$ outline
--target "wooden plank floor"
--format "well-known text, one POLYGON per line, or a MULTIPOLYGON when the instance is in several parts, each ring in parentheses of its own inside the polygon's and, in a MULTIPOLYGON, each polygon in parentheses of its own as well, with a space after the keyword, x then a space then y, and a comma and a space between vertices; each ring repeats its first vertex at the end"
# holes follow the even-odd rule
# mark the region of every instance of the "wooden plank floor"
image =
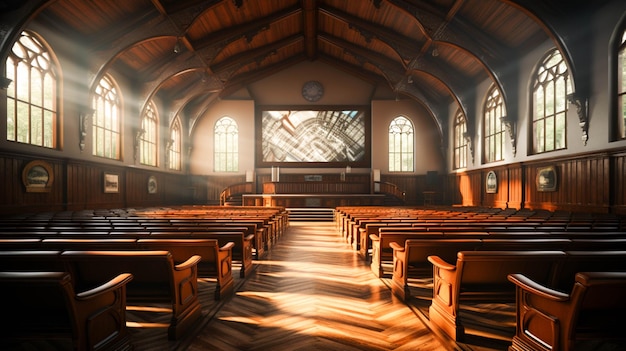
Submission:
POLYGON ((193 337, 178 344, 176 348, 182 350, 432 350, 443 350, 456 348, 431 332, 411 308, 391 295, 390 290, 381 279, 374 276, 369 268, 347 244, 343 243, 332 222, 292 222, 287 232, 272 249, 266 259, 256 262, 255 274, 243 282, 233 298, 223 305, 193 337))

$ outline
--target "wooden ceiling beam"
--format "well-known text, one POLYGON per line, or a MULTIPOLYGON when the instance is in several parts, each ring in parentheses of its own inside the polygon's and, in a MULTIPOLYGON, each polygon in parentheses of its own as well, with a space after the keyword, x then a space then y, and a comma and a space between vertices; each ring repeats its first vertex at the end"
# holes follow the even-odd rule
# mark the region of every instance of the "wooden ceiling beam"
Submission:
POLYGON ((303 9, 299 6, 293 6, 280 11, 274 12, 272 15, 257 19, 257 20, 224 29, 220 31, 211 33, 207 33, 207 36, 201 39, 193 41, 191 44, 198 50, 204 49, 208 47, 224 46, 226 44, 235 41, 252 32, 258 32, 264 28, 268 28, 272 23, 294 15, 300 14, 303 9))
POLYGON ((305 51, 308 58, 312 60, 316 58, 317 54, 317 32, 318 28, 317 21, 317 9, 318 5, 316 0, 302 0, 303 16, 303 23, 305 43, 305 51))
POLYGON ((296 64, 302 62, 308 58, 304 55, 293 56, 288 59, 271 65, 255 71, 240 75, 228 80, 224 88, 219 92, 220 97, 225 97, 250 84, 261 79, 268 77, 296 64))
POLYGON ((395 61, 386 56, 372 51, 366 48, 356 45, 341 38, 333 36, 327 33, 320 33, 319 36, 320 40, 323 40, 342 49, 347 52, 352 52, 359 56, 363 57, 371 63, 375 65, 380 65, 396 69, 403 72, 407 69, 403 62, 395 61))
POLYGON ((369 42, 373 37, 384 43, 397 52, 399 56, 408 61, 414 58, 420 52, 414 48, 419 46, 413 39, 405 37, 394 31, 389 29, 383 28, 371 22, 359 18, 332 7, 326 6, 320 6, 319 12, 335 19, 346 23, 352 28, 356 30, 369 42))
POLYGON ((218 73, 233 67, 242 67, 254 62, 256 62, 258 57, 266 56, 271 53, 284 47, 286 47, 303 40, 302 36, 298 34, 294 35, 261 47, 243 52, 237 55, 234 55, 218 63, 214 64, 209 67, 212 73, 218 73))

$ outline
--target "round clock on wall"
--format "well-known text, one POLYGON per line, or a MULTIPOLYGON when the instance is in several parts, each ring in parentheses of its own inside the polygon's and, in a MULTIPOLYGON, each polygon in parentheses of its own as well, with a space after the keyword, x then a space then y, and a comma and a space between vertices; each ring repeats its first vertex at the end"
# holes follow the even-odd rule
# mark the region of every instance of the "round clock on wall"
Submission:
POLYGON ((303 86, 302 91, 302 95, 307 101, 312 102, 318 101, 322 97, 323 93, 323 87, 321 83, 317 81, 307 81, 303 86))

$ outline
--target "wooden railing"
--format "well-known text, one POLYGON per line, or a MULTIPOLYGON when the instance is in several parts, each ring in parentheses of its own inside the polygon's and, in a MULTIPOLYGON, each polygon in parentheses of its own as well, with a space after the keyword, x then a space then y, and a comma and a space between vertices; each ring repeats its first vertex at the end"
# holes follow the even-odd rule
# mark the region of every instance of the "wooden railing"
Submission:
POLYGON ((379 185, 378 190, 378 192, 391 195, 399 199, 404 202, 406 193, 396 185, 392 183, 384 182, 376 182, 374 183, 379 185))
POLYGON ((263 193, 266 194, 370 194, 370 189, 368 184, 361 183, 341 182, 324 182, 312 181, 308 182, 267 182, 263 184, 263 193))
POLYGON ((230 185, 223 190, 220 195, 220 205, 224 205, 228 198, 234 195, 245 194, 249 194, 254 193, 254 183, 250 182, 244 182, 242 183, 238 183, 230 185))

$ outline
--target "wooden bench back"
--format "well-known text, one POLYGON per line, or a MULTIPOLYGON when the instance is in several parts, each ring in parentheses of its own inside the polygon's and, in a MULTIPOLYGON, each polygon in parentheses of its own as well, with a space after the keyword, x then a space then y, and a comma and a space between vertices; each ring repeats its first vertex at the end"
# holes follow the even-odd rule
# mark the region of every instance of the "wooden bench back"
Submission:
POLYGON ((175 282, 172 277, 174 270, 174 259, 169 251, 157 251, 129 250, 127 251, 64 251, 60 256, 67 266, 77 286, 82 290, 92 288, 100 282, 108 280, 119 273, 132 273, 134 277, 132 282, 128 284, 127 291, 128 298, 138 297, 142 299, 149 297, 162 301, 169 301, 176 287, 172 286, 175 282))
POLYGON ((457 272, 457 286, 460 290, 460 297, 481 298, 481 293, 491 292, 498 294, 505 292, 514 292, 514 287, 508 280, 508 274, 515 273, 520 273, 538 282, 549 284, 554 281, 566 257, 566 253, 562 251, 462 251, 457 254, 456 268, 457 272), (469 292, 464 295, 464 291, 469 292))

